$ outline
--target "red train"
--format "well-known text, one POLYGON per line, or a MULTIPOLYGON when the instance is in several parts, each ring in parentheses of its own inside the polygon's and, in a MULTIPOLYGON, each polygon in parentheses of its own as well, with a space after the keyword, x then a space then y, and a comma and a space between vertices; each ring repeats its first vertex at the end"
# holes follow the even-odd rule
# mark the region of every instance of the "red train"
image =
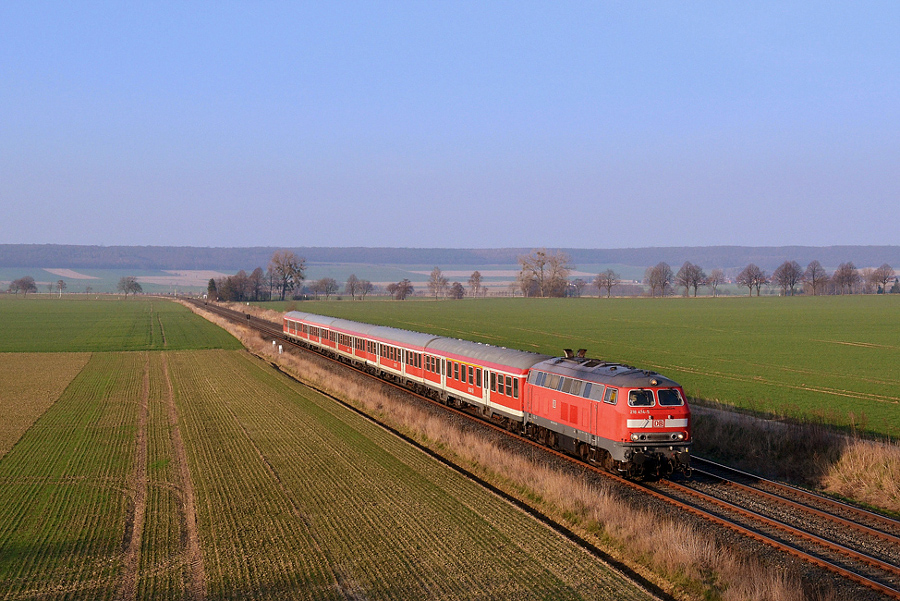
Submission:
POLYGON ((584 357, 584 350, 557 357, 294 311, 285 315, 283 325, 285 335, 448 404, 477 409, 484 416, 544 443, 635 479, 666 477, 677 471, 689 474, 689 449, 691 445, 690 412, 681 385, 656 373, 624 365, 584 357))

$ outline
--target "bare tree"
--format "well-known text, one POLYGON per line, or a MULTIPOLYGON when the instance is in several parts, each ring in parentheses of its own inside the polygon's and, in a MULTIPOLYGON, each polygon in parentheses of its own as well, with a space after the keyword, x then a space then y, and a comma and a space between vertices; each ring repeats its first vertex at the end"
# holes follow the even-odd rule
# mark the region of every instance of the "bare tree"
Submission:
POLYGON ((812 290, 813 296, 817 295, 818 291, 823 288, 828 281, 829 277, 826 271, 817 260, 813 260, 808 265, 803 275, 803 280, 812 290))
POLYGON ((650 286, 651 292, 651 296, 656 296, 657 290, 661 296, 668 294, 671 290, 674 275, 670 266, 664 262, 660 262, 655 266, 648 268, 645 273, 644 282, 650 286))
POLYGON ((835 284, 839 289, 841 294, 844 294, 845 287, 850 295, 853 293, 853 288, 858 285, 861 279, 857 270, 852 262, 846 262, 839 265, 833 276, 833 280, 835 284))
POLYGON ((587 286, 587 282, 581 278, 575 278, 571 283, 571 287, 574 291, 574 296, 581 297, 584 289, 587 286))
POLYGON ((888 290, 887 285, 895 276, 895 271, 890 265, 885 263, 873 271, 871 278, 874 283, 881 288, 882 293, 887 293, 888 290))
POLYGON ((462 284, 458 282, 454 282, 450 287, 449 294, 450 298, 458 300, 463 298, 465 295, 465 288, 462 284))
POLYGON ((608 269, 604 272, 598 274, 594 280, 594 283, 597 287, 599 291, 606 289, 606 297, 610 298, 612 288, 620 283, 620 276, 613 269, 608 269))
POLYGON ((414 288, 409 279, 404 279, 399 282, 389 284, 386 288, 393 298, 397 300, 404 300, 414 292, 414 288))
POLYGON ((469 287, 472 289, 472 296, 477 298, 482 291, 482 274, 476 270, 472 274, 468 280, 469 287))
POLYGON ((803 269, 797 261, 784 261, 775 271, 772 277, 772 281, 780 287, 783 295, 794 295, 794 290, 801 282, 804 274, 803 269))
POLYGON ((266 285, 266 277, 261 267, 256 267, 248 277, 248 293, 250 297, 250 300, 257 301, 264 300, 264 292, 266 285))
POLYGON ((685 290, 685 296, 688 296, 690 287, 694 289, 694 297, 697 297, 698 288, 706 282, 706 275, 701 267, 686 261, 679 270, 673 279, 678 286, 683 286, 685 290))
POLYGON ((94 291, 93 290, 92 286, 86 286, 85 288, 85 292, 86 294, 90 294, 94 291))
POLYGON ((567 254, 559 251, 549 255, 545 248, 517 257, 521 268, 518 279, 523 292, 527 296, 535 295, 531 293, 535 290, 537 296, 543 297, 554 296, 564 296, 569 275, 572 269, 570 263, 571 259, 567 254), (533 282, 533 286, 528 283, 533 282))
POLYGON ((359 294, 361 299, 365 298, 367 294, 374 292, 375 286, 368 280, 363 279, 359 281, 359 294))
POLYGON ((286 293, 293 290, 300 285, 304 278, 305 266, 305 259, 299 257, 291 251, 285 250, 281 250, 274 253, 269 266, 271 270, 274 281, 280 291, 280 300, 284 300, 286 293))
POLYGON ((757 287, 757 294, 759 297, 759 287, 765 277, 764 273, 759 267, 752 263, 749 263, 738 275, 734 281, 741 286, 748 287, 748 296, 752 295, 753 288, 757 287))
POLYGON ((121 278, 117 285, 117 290, 125 294, 126 300, 129 293, 136 294, 142 292, 142 288, 135 276, 126 276, 121 278))
POLYGON ((711 288, 714 297, 717 297, 717 287, 725 282, 724 270, 717 268, 712 270, 705 283, 707 286, 711 288))
POLYGON ((444 277, 439 267, 435 266, 430 275, 429 281, 427 283, 427 287, 436 300, 439 295, 443 296, 448 286, 448 279, 444 277))
POLYGON ((327 301, 331 295, 336 293, 339 289, 339 284, 335 279, 328 277, 323 278, 319 281, 321 285, 321 290, 325 295, 327 301))
POLYGON ((22 291, 27 298, 27 292, 37 292, 38 290, 37 285, 33 277, 29 275, 18 279, 10 283, 9 290, 14 292, 17 295, 19 291, 22 291))
POLYGON ((360 281, 355 274, 351 274, 348 278, 345 284, 345 293, 351 295, 351 299, 354 300, 356 299, 356 295, 360 292, 360 281))
POLYGON ((56 285, 58 292, 60 299, 61 297, 62 291, 66 289, 67 285, 65 281, 61 279, 57 281, 56 285))

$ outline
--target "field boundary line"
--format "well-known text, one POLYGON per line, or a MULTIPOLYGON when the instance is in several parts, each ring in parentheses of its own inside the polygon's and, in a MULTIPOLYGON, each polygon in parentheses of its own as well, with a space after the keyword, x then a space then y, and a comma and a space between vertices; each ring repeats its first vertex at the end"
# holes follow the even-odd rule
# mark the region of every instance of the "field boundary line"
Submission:
POLYGON ((199 601, 205 600, 207 595, 205 568, 201 551, 197 522, 194 490, 183 441, 180 430, 178 412, 175 403, 175 396, 166 353, 161 354, 161 364, 167 389, 166 393, 172 448, 181 483, 181 511, 185 536, 184 554, 189 580, 186 584, 192 599, 199 601))
POLYGON ((147 428, 150 387, 150 356, 144 352, 144 362, 142 391, 139 408, 134 457, 135 465, 127 487, 130 493, 131 501, 128 507, 123 542, 124 562, 119 598, 129 601, 136 599, 140 554, 146 511, 147 481, 147 455, 148 451, 147 428))

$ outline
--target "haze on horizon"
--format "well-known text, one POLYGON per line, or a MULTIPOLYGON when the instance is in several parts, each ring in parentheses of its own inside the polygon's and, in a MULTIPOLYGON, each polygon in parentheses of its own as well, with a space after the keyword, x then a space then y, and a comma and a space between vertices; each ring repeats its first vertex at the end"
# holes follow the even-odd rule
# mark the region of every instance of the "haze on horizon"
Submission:
POLYGON ((213 246, 351 246, 485 248, 518 247, 617 248, 677 246, 897 245, 900 222, 900 35, 900 4, 895 2, 487 3, 373 2, 369 3, 55 2, 0 3, 0 243, 213 246))

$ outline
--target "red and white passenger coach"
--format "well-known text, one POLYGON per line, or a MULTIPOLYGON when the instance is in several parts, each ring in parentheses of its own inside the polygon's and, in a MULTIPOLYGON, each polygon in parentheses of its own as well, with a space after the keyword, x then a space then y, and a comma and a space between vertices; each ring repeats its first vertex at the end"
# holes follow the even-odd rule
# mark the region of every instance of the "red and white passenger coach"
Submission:
POLYGON ((477 409, 482 415, 548 445, 576 455, 633 478, 669 477, 675 470, 689 473, 690 413, 681 385, 654 372, 584 357, 584 352, 557 357, 295 311, 285 314, 283 325, 285 335, 386 379, 390 379, 447 404, 477 409))

